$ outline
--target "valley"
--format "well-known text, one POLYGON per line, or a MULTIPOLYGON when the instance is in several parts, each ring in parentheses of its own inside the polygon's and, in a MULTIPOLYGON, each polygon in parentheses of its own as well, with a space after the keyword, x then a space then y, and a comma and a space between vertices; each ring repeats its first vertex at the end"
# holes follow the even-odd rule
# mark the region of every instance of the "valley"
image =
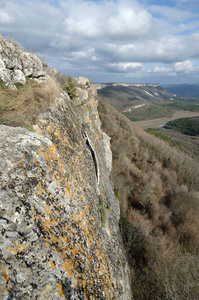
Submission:
POLYGON ((136 125, 143 129, 150 128, 154 128, 159 127, 163 124, 168 122, 174 120, 181 118, 194 117, 199 116, 199 112, 193 112, 189 111, 179 110, 180 111, 176 111, 173 116, 169 118, 169 117, 158 118, 156 119, 151 120, 135 121, 136 125))
POLYGON ((103 88, 98 89, 98 94, 99 98, 105 101, 138 125, 139 127, 143 128, 156 127, 171 120, 180 118, 189 117, 199 116, 199 99, 190 97, 180 96, 169 92, 160 86, 158 85, 121 85, 108 85, 103 88))
MULTIPOLYGON (((175 120, 183 118, 191 118, 199 116, 199 99, 195 98, 187 97, 188 93, 190 90, 189 85, 183 85, 182 87, 176 86, 176 90, 172 85, 173 90, 171 89, 168 91, 158 85, 130 84, 104 84, 98 90, 99 98, 109 104, 133 122, 135 125, 162 140, 166 141, 171 147, 175 147, 197 160, 199 159, 199 136, 190 136, 176 130, 163 128, 163 124, 175 120), (179 90, 183 93, 180 95, 171 93, 171 90, 178 92, 179 90), (189 89, 186 91, 186 87, 189 89)), ((191 95, 195 95, 192 92, 191 95)))

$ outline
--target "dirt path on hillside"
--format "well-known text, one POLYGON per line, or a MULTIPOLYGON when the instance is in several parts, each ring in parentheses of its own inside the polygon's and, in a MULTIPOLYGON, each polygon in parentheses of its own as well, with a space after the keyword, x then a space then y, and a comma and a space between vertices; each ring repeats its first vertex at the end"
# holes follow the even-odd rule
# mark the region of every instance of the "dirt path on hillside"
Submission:
POLYGON ((173 117, 167 118, 168 117, 156 119, 150 120, 140 121, 132 122, 134 123, 138 126, 143 129, 149 128, 153 128, 158 127, 165 123, 169 122, 169 121, 181 118, 190 117, 192 117, 199 116, 199 112, 195 112, 180 110, 181 111, 176 111, 173 117))

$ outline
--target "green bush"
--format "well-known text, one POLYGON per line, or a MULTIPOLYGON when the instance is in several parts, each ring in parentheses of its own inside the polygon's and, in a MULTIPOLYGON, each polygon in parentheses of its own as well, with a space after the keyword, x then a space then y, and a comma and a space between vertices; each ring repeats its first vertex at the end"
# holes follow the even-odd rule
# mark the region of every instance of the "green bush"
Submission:
POLYGON ((119 201, 120 199, 120 193, 116 193, 116 197, 119 201))
POLYGON ((65 84, 63 88, 64 90, 65 91, 66 91, 71 99, 73 99, 77 96, 76 93, 76 85, 74 81, 71 76, 68 76, 68 80, 66 84, 65 84))

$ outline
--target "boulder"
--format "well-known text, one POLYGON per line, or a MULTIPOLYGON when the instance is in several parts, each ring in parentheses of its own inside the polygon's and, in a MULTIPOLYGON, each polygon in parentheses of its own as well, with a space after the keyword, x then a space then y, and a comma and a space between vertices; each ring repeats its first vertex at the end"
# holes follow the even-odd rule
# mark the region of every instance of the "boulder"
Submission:
POLYGON ((21 58, 23 67, 23 71, 25 75, 25 76, 35 78, 44 77, 46 76, 46 72, 44 70, 42 62, 35 54, 26 52, 22 52, 21 54, 21 58))
POLYGON ((6 86, 10 89, 9 90, 13 91, 17 91, 17 87, 11 82, 9 84, 9 82, 4 85, 6 86))
POLYGON ((10 70, 6 68, 4 61, 0 58, 0 80, 1 80, 5 83, 10 82, 11 80, 11 72, 10 70))
POLYGON ((59 73, 58 72, 56 68, 51 69, 47 70, 47 74, 50 76, 55 76, 59 73))
POLYGON ((6 68, 11 70, 16 69, 22 70, 22 66, 21 61, 19 55, 15 47, 12 43, 5 40, 0 40, 0 57, 3 61, 5 64, 6 68))
POLYGON ((42 83, 46 81, 47 77, 46 73, 44 70, 43 63, 35 54, 21 51, 15 43, 7 41, 0 35, 0 78, 11 90, 16 89, 15 83, 26 84, 26 77, 34 78, 37 82, 42 83))
POLYGON ((85 84, 89 83, 89 79, 88 79, 84 77, 80 77, 77 79, 77 83, 81 85, 87 85, 85 84))
POLYGON ((26 84, 26 79, 24 73, 20 70, 14 70, 13 74, 12 75, 12 80, 13 84, 19 83, 23 85, 26 84))

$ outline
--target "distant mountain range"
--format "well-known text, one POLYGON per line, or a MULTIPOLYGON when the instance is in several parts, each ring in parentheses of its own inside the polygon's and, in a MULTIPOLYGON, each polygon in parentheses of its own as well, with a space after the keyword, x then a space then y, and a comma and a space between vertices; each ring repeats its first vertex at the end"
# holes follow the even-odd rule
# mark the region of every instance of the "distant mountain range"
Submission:
MULTIPOLYGON (((97 87, 98 96, 116 109, 124 114, 132 121, 150 120, 165 117, 172 117, 177 110, 181 110, 192 111, 194 112, 199 111, 199 100, 195 99, 195 97, 192 97, 187 93, 190 96, 181 96, 177 95, 176 90, 172 93, 167 89, 165 89, 158 84, 137 84, 115 83, 106 83, 102 84, 98 84, 97 87)), ((198 93, 199 91, 199 85, 198 87, 198 93)))
POLYGON ((97 84, 98 95, 104 98, 113 106, 118 110, 122 112, 124 110, 135 105, 146 104, 149 102, 160 104, 161 103, 169 102, 173 99, 174 95, 163 88, 157 84, 136 84, 114 83, 106 83, 102 84, 97 84))
POLYGON ((149 84, 151 83, 146 84, 140 83, 96 83, 97 90, 98 89, 100 89, 108 87, 114 87, 118 86, 131 87, 157 87, 161 85, 159 84, 149 84))
POLYGON ((172 93, 186 97, 197 98, 199 98, 199 84, 182 84, 178 85, 162 85, 166 90, 172 93))

